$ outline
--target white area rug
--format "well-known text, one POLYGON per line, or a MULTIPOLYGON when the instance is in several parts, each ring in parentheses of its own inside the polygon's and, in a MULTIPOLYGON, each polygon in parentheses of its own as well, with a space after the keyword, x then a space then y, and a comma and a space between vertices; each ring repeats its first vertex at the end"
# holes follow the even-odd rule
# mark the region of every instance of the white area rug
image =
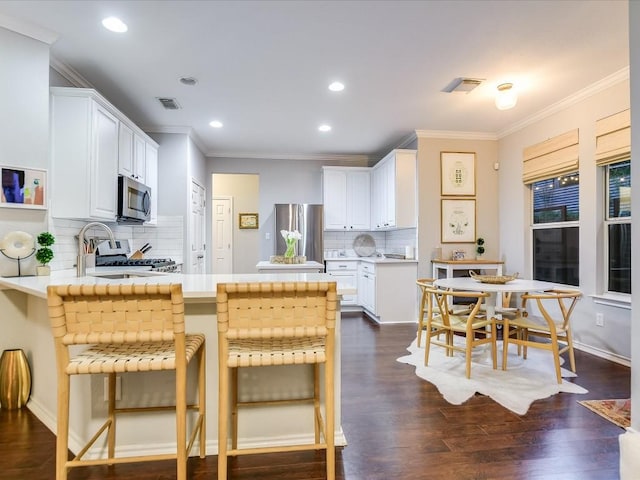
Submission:
MULTIPOLYGON (((471 379, 466 379, 464 354, 456 352, 455 357, 446 357, 444 347, 431 346, 428 368, 424 366, 424 347, 418 348, 415 339, 407 349, 411 354, 397 359, 398 362, 414 365, 418 376, 435 385, 446 400, 450 403, 458 405, 463 403, 477 392, 488 396, 506 408, 520 415, 525 415, 533 401, 551 396, 560 392, 583 394, 589 392, 576 384, 565 381, 561 384, 557 384, 552 356, 549 352, 529 347, 526 361, 516 355, 517 346, 510 345, 507 371, 501 369, 502 342, 498 342, 498 370, 491 369, 490 350, 474 354, 471 367, 471 379)), ((577 377, 575 373, 562 368, 562 377, 577 377)))

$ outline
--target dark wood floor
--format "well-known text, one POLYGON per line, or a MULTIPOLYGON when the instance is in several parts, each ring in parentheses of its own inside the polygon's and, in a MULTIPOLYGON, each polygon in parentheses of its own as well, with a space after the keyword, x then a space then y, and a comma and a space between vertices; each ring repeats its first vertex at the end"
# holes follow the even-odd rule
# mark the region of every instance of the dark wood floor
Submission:
MULTIPOLYGON (((578 400, 630 397, 630 369, 577 351, 578 382, 590 391, 587 395, 560 394, 535 402, 525 416, 517 416, 486 397, 477 395, 461 406, 449 405, 431 384, 417 377, 412 366, 396 362, 415 335, 413 324, 378 326, 360 316, 343 318, 342 329, 342 423, 349 445, 337 452, 337 478, 353 480, 470 479, 555 479, 606 480, 619 478, 619 460, 618 437, 624 431, 578 404, 578 400)), ((55 436, 25 409, 16 411, 0 411, 0 479, 50 480, 54 478, 55 436)), ((324 479, 324 453, 304 452, 240 457, 230 461, 230 480, 255 480, 324 479)), ((173 461, 142 464, 73 469, 68 480, 124 479, 155 480, 175 478, 173 461)), ((205 459, 193 458, 188 462, 190 479, 214 479, 216 472, 216 455, 205 459)))

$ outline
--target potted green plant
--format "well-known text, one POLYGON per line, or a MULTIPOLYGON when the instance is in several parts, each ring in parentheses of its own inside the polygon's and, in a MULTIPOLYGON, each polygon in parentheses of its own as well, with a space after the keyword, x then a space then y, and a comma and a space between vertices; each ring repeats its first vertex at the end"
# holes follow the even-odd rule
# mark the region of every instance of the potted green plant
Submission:
POLYGON ((484 253, 485 253, 485 249, 484 245, 485 241, 482 237, 478 237, 476 241, 476 259, 481 259, 484 253))
POLYGON ((50 247, 55 243, 55 238, 50 232, 42 232, 37 237, 37 242, 40 246, 35 253, 36 260, 41 264, 36 267, 36 275, 50 275, 50 267, 48 264, 54 257, 53 251, 50 247))

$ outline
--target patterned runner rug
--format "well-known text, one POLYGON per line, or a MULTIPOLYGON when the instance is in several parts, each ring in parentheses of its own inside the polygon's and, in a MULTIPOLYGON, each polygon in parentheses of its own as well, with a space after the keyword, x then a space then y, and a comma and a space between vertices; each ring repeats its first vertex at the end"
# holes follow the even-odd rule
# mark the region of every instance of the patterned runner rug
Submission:
POLYGON ((631 399, 610 399, 606 400, 587 400, 577 402, 620 427, 625 428, 630 427, 631 411, 631 399))

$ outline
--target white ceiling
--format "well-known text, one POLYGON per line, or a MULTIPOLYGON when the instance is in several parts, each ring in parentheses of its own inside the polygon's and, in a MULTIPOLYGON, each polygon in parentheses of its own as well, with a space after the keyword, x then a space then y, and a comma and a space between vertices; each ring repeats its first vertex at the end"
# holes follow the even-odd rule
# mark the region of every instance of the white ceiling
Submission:
POLYGON ((45 28, 58 35, 50 50, 55 59, 71 67, 147 132, 191 128, 206 155, 288 157, 321 155, 381 155, 417 130, 484 133, 497 136, 567 97, 628 68, 628 0, 371 1, 0 1, 0 16, 45 28), (511 111, 497 111, 493 98, 497 84, 513 81, 519 91, 519 102, 511 111), (457 76, 487 79, 471 93, 445 93, 441 91, 457 76), (130 27, 126 34, 111 34, 100 25, 103 17, 118 16, 130 27), (175 97, 183 109, 164 111, 155 97, 175 97), (334 79, 344 82, 347 88, 337 95, 326 88, 334 79), (182 85, 178 78, 191 75, 200 81, 193 87, 182 85), (222 129, 212 129, 207 123, 215 118, 225 123, 222 129), (331 133, 320 133, 316 128, 323 122, 333 126, 331 133))

